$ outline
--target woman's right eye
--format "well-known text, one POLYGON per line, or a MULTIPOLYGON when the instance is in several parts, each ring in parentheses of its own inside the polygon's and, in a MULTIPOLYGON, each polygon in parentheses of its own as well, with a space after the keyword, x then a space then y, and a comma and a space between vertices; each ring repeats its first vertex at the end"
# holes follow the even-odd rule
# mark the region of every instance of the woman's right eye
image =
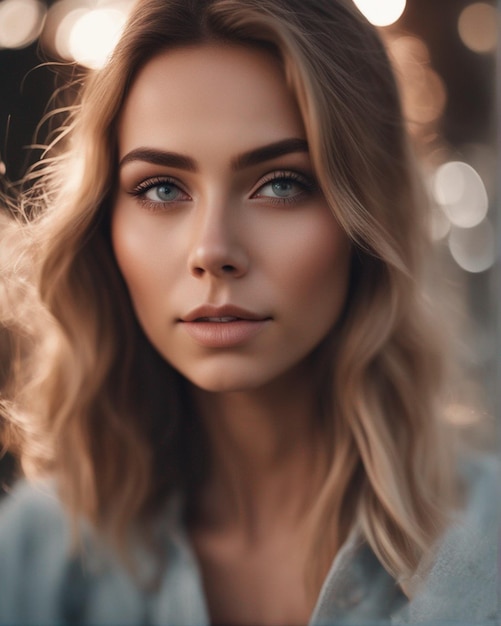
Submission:
POLYGON ((152 206, 157 205, 163 205, 176 202, 191 200, 190 196, 185 192, 174 182, 168 179, 160 179, 156 178, 143 181, 132 190, 131 194, 139 199, 141 203, 152 206))

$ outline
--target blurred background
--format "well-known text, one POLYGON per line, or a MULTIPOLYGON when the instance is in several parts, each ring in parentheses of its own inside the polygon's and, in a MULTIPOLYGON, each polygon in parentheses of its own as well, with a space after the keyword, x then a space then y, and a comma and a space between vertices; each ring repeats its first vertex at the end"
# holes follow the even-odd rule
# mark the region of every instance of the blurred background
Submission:
MULTIPOLYGON (((455 361, 461 374, 455 387, 451 388, 447 416, 474 445, 484 449, 496 446, 497 432, 494 418, 499 401, 499 368, 497 355, 501 346, 496 334, 497 286, 497 197, 500 191, 497 172, 496 58, 499 11, 494 0, 353 0, 359 9, 379 28, 395 64, 408 124, 434 206, 431 228, 447 279, 446 286, 450 317, 447 323, 453 326, 455 361)), ((132 4, 132 0, 0 0, 0 181, 17 181, 41 153, 28 147, 32 144, 43 145, 47 138, 47 125, 38 126, 46 111, 53 92, 74 76, 100 67, 112 49, 132 4)), ((0 384, 8 357, 8 343, 0 336, 0 384)), ((0 463, 0 480, 11 472, 11 463, 8 458, 0 463)))

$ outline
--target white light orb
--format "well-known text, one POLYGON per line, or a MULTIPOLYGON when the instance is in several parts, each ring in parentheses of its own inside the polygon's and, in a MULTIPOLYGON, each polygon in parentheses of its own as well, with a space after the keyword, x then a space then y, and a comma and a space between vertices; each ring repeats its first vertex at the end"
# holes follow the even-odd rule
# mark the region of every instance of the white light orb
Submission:
POLYGON ((443 211, 442 211, 436 206, 431 213, 431 236, 433 241, 439 241, 445 238, 448 234, 451 228, 451 224, 450 221, 443 211))
POLYGON ((74 27, 80 19, 84 17, 88 12, 88 8, 82 6, 79 8, 74 8, 65 14, 59 22, 55 34, 53 47, 59 56, 63 59, 70 60, 74 60, 71 47, 71 35, 74 27))
POLYGON ((69 49, 74 60, 81 65, 94 69, 102 67, 113 50, 122 32, 127 17, 124 11, 114 8, 104 8, 87 11, 77 19, 72 28, 69 39, 69 49))
POLYGON ((32 43, 37 39, 41 32, 46 14, 46 6, 37 0, 3 0, 0 4, 0 48, 6 48, 17 49, 26 47, 32 43))
POLYGON ((449 236, 449 248, 452 256, 458 265, 464 270, 471 273, 479 273, 490 269, 494 264, 496 256, 496 245, 494 229, 490 221, 486 219, 474 228, 464 229, 453 227, 449 236))
POLYGON ((433 195, 442 208, 453 225, 462 228, 472 228, 483 221, 488 211, 488 198, 485 186, 480 176, 473 167, 463 162, 453 161, 440 166, 435 175, 432 187, 433 195))
POLYGON ((406 7, 406 0, 354 0, 355 4, 360 11, 373 25, 382 27, 391 25, 397 21, 403 13, 406 7))

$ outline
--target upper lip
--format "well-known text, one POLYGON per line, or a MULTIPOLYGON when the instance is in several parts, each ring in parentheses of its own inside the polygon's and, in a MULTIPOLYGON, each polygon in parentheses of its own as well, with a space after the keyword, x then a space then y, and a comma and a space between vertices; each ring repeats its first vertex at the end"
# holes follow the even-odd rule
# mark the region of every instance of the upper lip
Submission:
POLYGON ((203 305, 192 310, 186 316, 182 317, 180 321, 185 322, 191 322, 199 320, 202 318, 212 318, 233 317, 239 319, 253 321, 262 321, 270 318, 270 316, 258 314, 230 304, 220 306, 208 305, 203 305))

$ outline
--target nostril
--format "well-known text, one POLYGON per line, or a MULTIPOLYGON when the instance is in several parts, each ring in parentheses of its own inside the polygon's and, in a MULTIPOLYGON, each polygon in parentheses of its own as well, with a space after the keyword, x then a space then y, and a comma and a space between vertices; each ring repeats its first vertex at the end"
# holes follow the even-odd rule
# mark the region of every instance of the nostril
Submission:
POLYGON ((235 267, 232 265, 227 264, 223 265, 221 269, 226 273, 231 273, 235 272, 235 267))

